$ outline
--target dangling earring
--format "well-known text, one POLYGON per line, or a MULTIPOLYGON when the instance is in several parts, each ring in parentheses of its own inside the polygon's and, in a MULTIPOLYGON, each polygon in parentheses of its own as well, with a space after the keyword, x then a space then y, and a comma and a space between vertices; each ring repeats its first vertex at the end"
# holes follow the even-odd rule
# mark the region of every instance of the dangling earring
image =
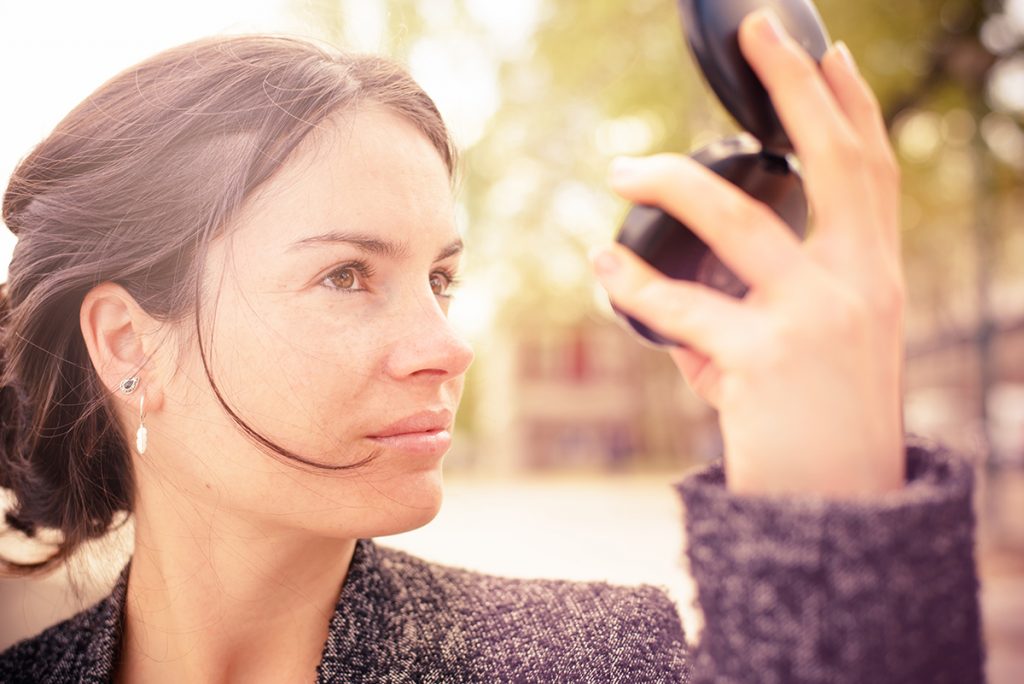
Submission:
MULTIPOLYGON (((144 424, 145 412, 144 404, 145 398, 145 391, 140 398, 140 424, 136 434, 136 449, 141 456, 145 453, 147 446, 148 431, 144 424)), ((125 394, 131 394, 137 389, 140 383, 139 375, 135 375, 123 380, 118 386, 121 392, 125 394)))
POLYGON ((139 455, 143 455, 145 453, 147 446, 148 431, 144 424, 145 411, 144 406, 145 395, 144 391, 140 398, 140 424, 136 434, 136 445, 139 455))

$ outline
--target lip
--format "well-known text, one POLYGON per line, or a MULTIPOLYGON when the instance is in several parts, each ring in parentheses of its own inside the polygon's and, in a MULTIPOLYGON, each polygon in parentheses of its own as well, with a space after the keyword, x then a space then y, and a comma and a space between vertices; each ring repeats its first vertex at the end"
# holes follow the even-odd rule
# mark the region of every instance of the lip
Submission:
POLYGON ((389 425, 378 432, 367 436, 368 439, 382 446, 410 453, 428 455, 443 455, 450 447, 452 439, 451 430, 453 415, 449 410, 435 410, 418 412, 389 425))
POLYGON ((409 433, 380 437, 369 437, 370 441, 384 447, 417 455, 432 456, 441 456, 449 450, 452 440, 451 433, 447 430, 432 431, 409 433))
POLYGON ((442 409, 422 411, 408 416, 387 426, 381 430, 367 436, 373 438, 385 438, 410 434, 449 431, 453 420, 453 415, 451 411, 442 409))

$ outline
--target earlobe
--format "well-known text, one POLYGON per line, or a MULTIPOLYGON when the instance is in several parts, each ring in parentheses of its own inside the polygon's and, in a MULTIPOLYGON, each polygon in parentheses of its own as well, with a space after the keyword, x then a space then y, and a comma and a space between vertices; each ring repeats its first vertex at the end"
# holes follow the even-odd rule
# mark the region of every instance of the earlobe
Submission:
MULTIPOLYGON (((96 286, 84 296, 80 309, 80 328, 92 363, 103 384, 113 390, 120 390, 125 393, 123 383, 135 377, 139 378, 134 384, 146 384, 147 378, 141 372, 151 351, 146 348, 147 333, 156 327, 153 319, 141 309, 130 294, 122 286, 109 282, 105 282, 96 286)), ((148 387, 147 404, 153 409, 154 387, 148 387)))

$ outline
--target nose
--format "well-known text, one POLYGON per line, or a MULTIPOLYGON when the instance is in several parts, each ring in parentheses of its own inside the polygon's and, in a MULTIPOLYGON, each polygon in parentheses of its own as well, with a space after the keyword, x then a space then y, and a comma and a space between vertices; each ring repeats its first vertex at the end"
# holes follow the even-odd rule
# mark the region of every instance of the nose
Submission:
POLYGON ((474 352, 466 339, 454 329, 444 310, 436 299, 429 302, 418 302, 410 307, 406 315, 396 317, 397 331, 387 361, 387 373, 397 379, 416 379, 443 381, 463 375, 468 369, 474 358, 474 352))

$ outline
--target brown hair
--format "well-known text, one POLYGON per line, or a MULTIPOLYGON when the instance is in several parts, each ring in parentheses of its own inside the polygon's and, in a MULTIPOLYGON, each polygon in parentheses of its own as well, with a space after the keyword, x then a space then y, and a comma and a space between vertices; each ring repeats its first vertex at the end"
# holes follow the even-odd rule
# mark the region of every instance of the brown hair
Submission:
POLYGON ((211 376, 199 331, 201 269, 207 247, 256 188, 275 175, 295 147, 331 113, 371 101, 405 117, 428 137, 453 175, 456 153, 435 105, 400 66, 377 56, 339 54, 297 39, 263 36, 209 38, 166 51, 114 77, 79 105, 16 168, 3 199, 3 221, 18 237, 6 284, 0 287, 0 486, 12 490, 16 505, 4 515, 8 525, 34 538, 39 527, 62 532, 54 553, 42 562, 27 564, 0 559, 0 569, 21 574, 53 568, 85 541, 106 535, 117 512, 133 510, 134 483, 129 444, 113 410, 112 389, 103 385, 93 367, 80 331, 78 314, 84 295, 101 281, 121 284, 148 314, 163 322, 178 322, 191 314, 196 318, 195 334, 208 378, 222 406, 249 437, 274 453, 309 464, 304 458, 274 444, 243 422, 225 402, 211 376))

